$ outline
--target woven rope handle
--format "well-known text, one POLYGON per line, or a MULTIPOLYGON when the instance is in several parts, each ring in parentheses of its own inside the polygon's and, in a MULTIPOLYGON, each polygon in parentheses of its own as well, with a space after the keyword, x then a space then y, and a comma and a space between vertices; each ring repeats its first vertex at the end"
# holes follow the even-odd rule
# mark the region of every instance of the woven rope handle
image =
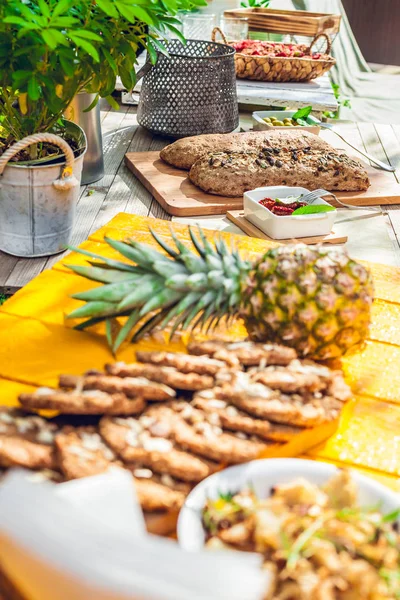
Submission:
POLYGON ((326 54, 330 54, 331 48, 331 41, 328 35, 327 34, 322 32, 315 37, 307 50, 307 54, 311 55, 311 50, 314 45, 321 37, 325 38, 327 44, 326 53, 326 54))
POLYGON ((216 42, 216 37, 217 33, 219 33, 224 43, 224 44, 228 44, 227 38, 226 37, 222 30, 218 27, 215 27, 212 32, 211 39, 211 41, 216 42))
POLYGON ((50 143, 59 147, 65 155, 66 160, 66 164, 59 179, 53 182, 53 185, 58 189, 62 189, 67 190, 74 186, 80 184, 73 175, 74 157, 73 151, 67 142, 59 136, 51 133, 38 133, 26 137, 16 143, 0 156, 0 176, 1 176, 8 162, 22 150, 33 144, 44 142, 50 143))

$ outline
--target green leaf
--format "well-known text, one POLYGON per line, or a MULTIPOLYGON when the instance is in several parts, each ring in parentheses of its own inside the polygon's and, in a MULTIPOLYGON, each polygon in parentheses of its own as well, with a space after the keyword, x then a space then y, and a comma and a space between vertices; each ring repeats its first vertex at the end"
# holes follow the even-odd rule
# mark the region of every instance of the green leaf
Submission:
POLYGON ((154 64, 157 62, 157 58, 158 58, 157 52, 149 40, 149 42, 150 43, 146 44, 146 49, 148 53, 152 64, 154 64))
POLYGON ((44 1, 46 0, 37 0, 39 7, 43 16, 50 18, 51 16, 50 10, 48 4, 44 1))
POLYGON ((154 37, 151 37, 151 40, 149 40, 149 44, 153 45, 164 55, 168 57, 169 57, 169 54, 164 44, 154 37))
POLYGON ((17 85, 17 86, 21 84, 21 82, 25 82, 29 79, 31 75, 31 71, 21 70, 16 70, 12 75, 13 82, 17 85))
POLYGON ((103 41, 103 39, 101 36, 90 31, 82 30, 78 30, 74 31, 73 35, 85 39, 96 41, 103 41))
POLYGON ((100 62, 100 58, 97 49, 88 41, 80 38, 69 32, 69 36, 78 48, 82 48, 84 50, 92 57, 95 62, 100 62))
POLYGON ((114 59, 108 50, 104 47, 101 50, 101 51, 106 58, 107 61, 111 67, 115 75, 119 74, 118 73, 118 68, 116 63, 114 59))
POLYGON ((124 325, 121 329, 116 338, 112 349, 114 354, 115 354, 121 345, 126 339, 129 336, 139 319, 139 310, 133 311, 124 325))
POLYGON ((32 10, 29 9, 28 6, 21 2, 20 2, 18 6, 18 8, 20 12, 27 20, 32 21, 33 19, 37 19, 37 15, 34 14, 32 10))
POLYGON ((56 42, 58 44, 68 47, 68 43, 64 34, 56 29, 52 28, 47 30, 47 33, 51 35, 51 36, 56 42))
POLYGON ((113 2, 112 2, 108 0, 96 0, 97 5, 105 14, 111 18, 117 19, 119 16, 119 14, 113 2))
POLYGON ((108 316, 113 315, 117 312, 117 308, 116 304, 106 302, 98 301, 92 301, 94 302, 89 302, 82 306, 76 309, 71 313, 67 315, 68 319, 91 317, 90 318, 103 316, 108 316))
POLYGON ((39 26, 26 21, 23 18, 15 16, 8 16, 3 19, 3 23, 6 23, 19 25, 30 28, 39 28, 39 26))
POLYGON ((186 44, 186 39, 183 34, 182 32, 172 25, 168 24, 167 26, 168 30, 169 30, 176 35, 179 40, 183 43, 186 44))
POLYGON ((28 95, 31 100, 35 101, 39 99, 41 95, 41 88, 36 79, 33 75, 29 80, 28 85, 27 91, 28 95))
POLYGON ((83 110, 84 113, 90 112, 93 108, 97 105, 99 97, 99 93, 97 93, 95 97, 88 107, 83 110))
POLYGON ((53 11, 52 16, 53 18, 63 14, 74 4, 74 0, 59 0, 56 5, 53 11))
POLYGON ((53 33, 53 30, 49 29, 45 29, 40 32, 40 33, 45 43, 50 49, 54 50, 57 46, 58 45, 58 41, 56 37, 53 33))
POLYGON ((71 27, 75 25, 79 24, 79 20, 73 17, 67 16, 59 16, 57 17, 52 19, 51 22, 51 26, 53 27, 64 28, 71 27))
POLYGON ((328 212, 336 210, 335 208, 329 205, 308 205, 299 208, 293 211, 292 215, 294 216, 298 215, 313 214, 328 212))
POLYGON ((134 88, 134 78, 132 72, 127 69, 121 65, 119 68, 119 74, 122 82, 124 86, 128 91, 134 88))
POLYGON ((109 95, 105 98, 114 110, 119 110, 120 108, 119 104, 116 101, 113 97, 114 96, 109 95))
POLYGON ((300 109, 294 114, 292 118, 297 121, 299 119, 303 119, 309 116, 312 111, 312 107, 311 105, 300 109))
POLYGON ((74 66, 68 59, 59 53, 59 58, 60 64, 63 70, 68 77, 73 77, 75 71, 74 66))
POLYGON ((137 6, 126 5, 121 2, 116 2, 116 5, 121 15, 130 22, 134 23, 137 21, 141 21, 145 23, 150 26, 154 24, 153 20, 145 9, 137 6))

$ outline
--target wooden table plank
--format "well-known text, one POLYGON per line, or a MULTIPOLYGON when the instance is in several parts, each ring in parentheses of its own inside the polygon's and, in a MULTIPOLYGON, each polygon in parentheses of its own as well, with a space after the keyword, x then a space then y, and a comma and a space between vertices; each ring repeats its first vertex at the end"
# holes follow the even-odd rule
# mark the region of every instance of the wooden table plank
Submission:
POLYGON ((375 130, 384 151, 385 158, 385 162, 395 167, 396 167, 395 176, 398 182, 400 183, 400 143, 391 125, 387 124, 375 124, 375 130))
MULTIPOLYGON (((151 202, 151 196, 146 194, 142 194, 142 186, 137 180, 128 170, 122 162, 112 183, 106 195, 102 206, 94 221, 91 231, 91 233, 104 225, 120 212, 135 212, 139 214, 147 215, 151 202), (134 211, 128 209, 129 205, 133 198, 135 199, 134 205, 139 209, 134 211), (146 207, 139 213, 142 204, 141 199, 146 207)), ((153 137, 153 135, 145 130, 137 128, 132 137, 129 146, 125 151, 130 151, 130 147, 139 148, 139 151, 145 151, 150 147, 153 137)))
MULTIPOLYGON (((367 151, 381 160, 400 167, 399 141, 394 128, 382 125, 377 126, 367 123, 359 123, 358 126, 367 151)), ((386 212, 392 229, 393 229, 398 248, 400 248, 400 205, 388 205, 383 207, 386 212)), ((400 182, 400 171, 399 168, 393 176, 396 180, 400 182)))

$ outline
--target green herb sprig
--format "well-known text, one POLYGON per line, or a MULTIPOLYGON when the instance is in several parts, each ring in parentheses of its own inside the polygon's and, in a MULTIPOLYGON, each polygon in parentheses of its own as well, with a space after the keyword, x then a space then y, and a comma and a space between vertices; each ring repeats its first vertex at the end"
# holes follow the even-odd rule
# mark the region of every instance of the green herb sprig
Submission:
POLYGON ((313 126, 317 125, 321 122, 310 114, 313 110, 312 106, 308 106, 298 110, 293 116, 292 119, 296 121, 299 125, 304 126, 313 126))

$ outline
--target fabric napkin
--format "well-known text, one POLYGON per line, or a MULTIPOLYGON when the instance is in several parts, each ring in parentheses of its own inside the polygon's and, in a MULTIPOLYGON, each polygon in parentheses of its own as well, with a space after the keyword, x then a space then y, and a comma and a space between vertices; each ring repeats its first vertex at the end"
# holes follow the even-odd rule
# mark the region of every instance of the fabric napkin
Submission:
POLYGON ((143 520, 135 500, 132 477, 128 473, 118 470, 84 480, 58 485, 48 482, 34 483, 28 479, 25 471, 15 471, 6 477, 0 488, 0 561, 6 573, 28 600, 134 600, 261 600, 268 586, 268 575, 261 570, 261 558, 255 554, 234 552, 208 552, 186 553, 174 541, 149 535, 144 531, 143 520))

